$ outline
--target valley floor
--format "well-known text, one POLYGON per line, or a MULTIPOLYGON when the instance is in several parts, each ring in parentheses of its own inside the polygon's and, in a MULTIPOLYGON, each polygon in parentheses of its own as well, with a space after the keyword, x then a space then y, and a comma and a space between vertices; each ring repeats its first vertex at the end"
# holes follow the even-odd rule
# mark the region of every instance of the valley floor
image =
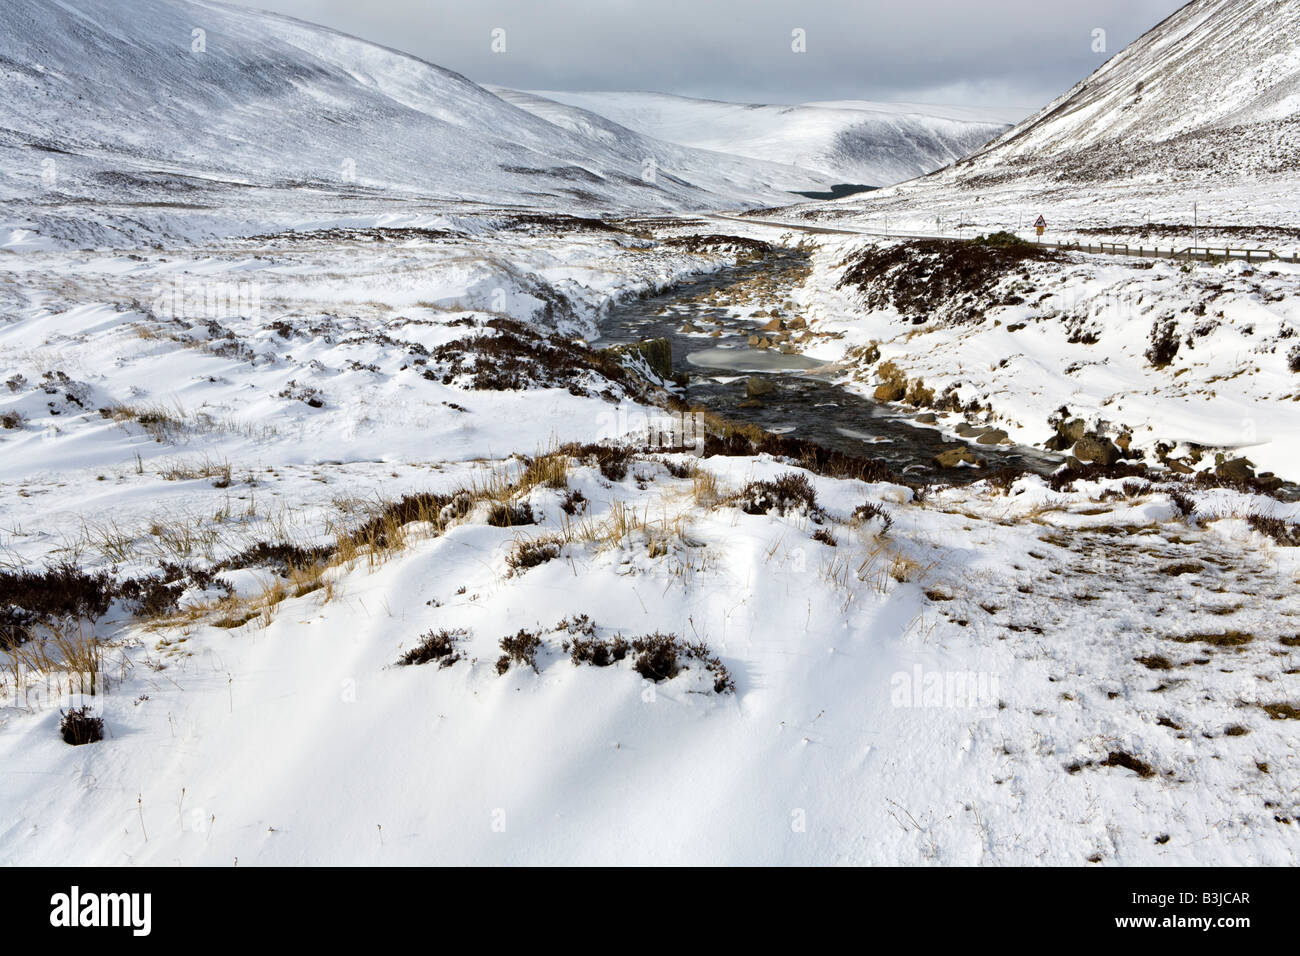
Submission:
MULTIPOLYGON (((637 358, 591 351, 603 309, 754 253, 742 239, 783 240, 760 226, 727 240, 706 222, 584 223, 502 215, 386 231, 360 227, 127 253, 36 249, 1 256, 0 533, 7 601, 30 610, 55 585, 93 604, 7 620, 0 733, 0 862, 15 864, 762 863, 1296 865, 1300 815, 1300 596, 1299 507, 1243 483, 1187 481, 1172 471, 993 476, 973 484, 928 486, 823 460, 782 458, 715 423, 710 444, 689 446, 664 408, 681 389, 637 358), (70 747, 60 737, 60 710, 87 701, 103 718, 104 740, 70 747), (99 673, 95 698, 64 698, 73 671, 99 673)), ((885 362, 963 407, 930 409, 947 436, 971 422, 1041 444, 1058 405, 1139 451, 1212 470, 1215 448, 1238 454, 1227 422, 1253 415, 1252 464, 1294 481, 1295 378, 1276 346, 1295 319, 1295 270, 1206 266, 1190 273, 1082 260, 1033 268, 1034 293, 973 325, 916 324, 894 307, 870 308, 839 280, 866 243, 825 239, 792 287, 748 286, 721 297, 737 323, 825 363, 847 387, 873 393, 885 362), (1143 364, 1149 326, 1167 311, 1190 324, 1201 300, 1215 324, 1159 373, 1143 364), (1143 318, 1139 336, 1100 304, 1122 295, 1143 318), (1066 341, 1075 304, 1101 344, 1066 341)), ((748 350, 750 337, 717 329, 719 344, 748 350)))

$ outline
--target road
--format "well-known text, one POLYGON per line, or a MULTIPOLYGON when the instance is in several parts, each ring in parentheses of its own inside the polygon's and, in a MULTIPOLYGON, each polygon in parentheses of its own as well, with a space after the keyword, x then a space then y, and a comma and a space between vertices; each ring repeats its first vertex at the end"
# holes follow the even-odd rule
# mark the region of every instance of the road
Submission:
MULTIPOLYGON (((1235 249, 1220 247, 1189 247, 1178 250, 1171 248, 1164 250, 1154 247, 1146 247, 1115 243, 1072 243, 1040 242, 1041 247, 1074 252, 1142 258, 1158 258, 1178 260, 1222 258, 1255 261, 1274 259, 1295 263, 1300 260, 1300 254, 1281 255, 1269 249, 1235 249)), ((854 235, 890 238, 928 239, 953 239, 952 236, 839 228, 720 214, 712 214, 705 218, 764 225, 815 234, 854 235)))

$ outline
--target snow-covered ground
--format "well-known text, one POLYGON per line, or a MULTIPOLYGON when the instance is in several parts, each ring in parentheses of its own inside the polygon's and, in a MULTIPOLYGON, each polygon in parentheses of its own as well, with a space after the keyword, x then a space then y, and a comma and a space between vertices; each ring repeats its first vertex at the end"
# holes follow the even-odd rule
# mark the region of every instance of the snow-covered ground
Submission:
POLYGON ((1195 513, 1184 517, 1163 487, 1112 479, 1054 492, 1041 479, 934 491, 812 474, 773 458, 642 454, 605 474, 579 450, 524 481, 526 462, 564 443, 643 435, 647 406, 552 388, 480 391, 462 376, 444 385, 437 346, 500 314, 579 335, 605 302, 727 260, 626 234, 529 225, 458 238, 284 237, 146 254, 31 252, 2 259, 13 315, 2 339, 7 399, 26 419, 3 435, 3 542, 11 570, 67 560, 123 578, 156 574, 168 562, 215 570, 231 585, 193 584, 171 612, 150 618, 121 598, 90 630, 102 641, 106 740, 71 748, 59 738, 60 672, 7 669, 1 741, 4 863, 758 862, 1294 864, 1299 764, 1283 709, 1297 700, 1295 558, 1243 520, 1258 511, 1296 519, 1296 508, 1235 491, 1195 492, 1195 513), (337 551, 283 578, 272 561, 221 565, 258 542, 328 547, 402 495, 476 488, 474 505, 405 528, 403 544, 337 551), (667 633, 708 648, 669 680, 638 674, 634 654, 603 668, 570 660, 583 614, 601 642, 667 633), (258 319, 228 308, 210 325, 198 298, 167 316, 179 288, 240 279, 260 292, 258 319), (804 473, 817 498, 759 514, 751 482, 804 473), (453 631, 455 663, 396 664, 430 632, 453 631), (518 662, 499 674, 500 641, 524 629, 537 638, 536 670, 518 662), (497 526, 491 499, 530 506, 535 523, 497 526), (714 654, 734 687, 715 691, 714 654))

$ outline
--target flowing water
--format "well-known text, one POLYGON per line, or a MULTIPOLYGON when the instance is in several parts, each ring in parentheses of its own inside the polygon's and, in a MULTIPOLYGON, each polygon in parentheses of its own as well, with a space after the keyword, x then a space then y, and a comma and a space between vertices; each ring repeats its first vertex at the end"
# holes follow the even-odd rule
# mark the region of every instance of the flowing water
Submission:
POLYGON ((935 454, 960 442, 914 420, 914 415, 897 406, 881 404, 838 385, 826 363, 802 355, 749 347, 747 337, 768 319, 739 320, 726 309, 699 300, 767 270, 783 271, 798 266, 803 255, 787 248, 758 261, 730 267, 656 295, 623 303, 611 310, 600 322, 601 344, 619 344, 666 337, 672 344, 674 370, 689 375, 685 398, 693 406, 703 407, 733 421, 755 424, 771 432, 805 438, 846 453, 880 459, 902 474, 918 479, 959 483, 977 480, 993 468, 1009 467, 1049 474, 1063 459, 1032 447, 969 445, 973 453, 987 463, 987 468, 940 469, 934 462, 935 454), (774 390, 758 399, 747 399, 746 379, 752 376, 771 382, 774 390), (702 333, 680 331, 687 321, 702 329, 702 333), (716 327, 723 332, 718 338, 709 336, 716 327))

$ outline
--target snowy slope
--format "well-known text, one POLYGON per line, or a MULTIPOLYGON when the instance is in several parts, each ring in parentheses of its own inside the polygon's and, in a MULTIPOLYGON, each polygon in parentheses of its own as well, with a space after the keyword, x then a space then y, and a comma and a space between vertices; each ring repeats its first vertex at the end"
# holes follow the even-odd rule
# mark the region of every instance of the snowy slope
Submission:
POLYGON ((1266 169, 1294 169, 1296 157, 1294 114, 1300 107, 1300 6, 1281 0, 1194 0, 1143 36, 1086 79, 963 166, 986 171, 992 165, 1028 161, 1047 167, 1070 161, 1061 178, 1082 180, 1139 175, 1155 165, 1181 171, 1213 170, 1220 175, 1240 175, 1264 165, 1266 169))
POLYGON ((173 210, 219 209, 222 216, 282 189, 297 191, 300 205, 319 195, 369 195, 501 204, 657 210, 789 200, 786 188, 806 188, 817 178, 774 164, 719 157, 612 128, 593 133, 558 126, 510 104, 459 75, 395 51, 292 19, 206 2, 67 0, 13 0, 5 5, 0 51, 0 198, 38 205, 46 215, 62 206, 63 219, 103 214, 106 203, 169 204, 173 210))
POLYGON ((1028 225, 1038 213, 1046 214, 1051 228, 1082 228, 1153 222, 1192 224, 1197 201, 1202 226, 1295 226, 1300 220, 1296 184, 1300 155, 1300 4, 1278 0, 1194 0, 1158 25, 1071 90, 979 152, 934 175, 817 214, 882 218, 934 232, 937 218, 952 223, 958 216, 975 227, 1028 225))
MULTIPOLYGON (((838 182, 883 186, 933 171, 979 148, 1022 116, 1023 112, 860 101, 839 101, 789 106, 733 103, 645 92, 539 92, 535 95, 603 116, 619 124, 657 138, 692 147, 791 164, 831 176, 838 182)), ((509 91, 497 91, 509 99, 509 91)))

